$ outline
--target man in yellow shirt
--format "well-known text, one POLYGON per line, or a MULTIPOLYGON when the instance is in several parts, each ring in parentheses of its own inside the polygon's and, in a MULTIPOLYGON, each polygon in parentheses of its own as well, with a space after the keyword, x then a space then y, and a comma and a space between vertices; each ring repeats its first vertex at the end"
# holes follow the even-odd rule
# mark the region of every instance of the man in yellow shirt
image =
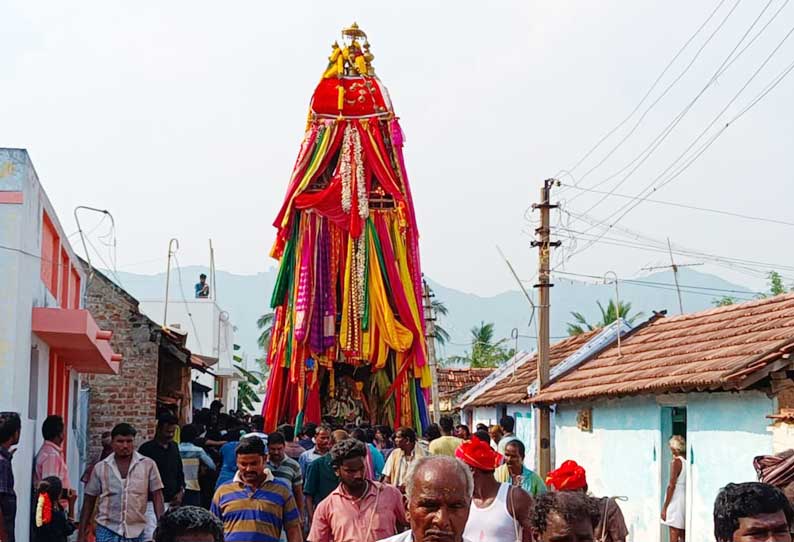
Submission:
POLYGON ((454 423, 451 417, 447 416, 441 416, 439 420, 442 436, 432 441, 429 446, 429 450, 432 455, 445 455, 455 457, 455 451, 459 445, 463 442, 460 438, 453 436, 454 423))

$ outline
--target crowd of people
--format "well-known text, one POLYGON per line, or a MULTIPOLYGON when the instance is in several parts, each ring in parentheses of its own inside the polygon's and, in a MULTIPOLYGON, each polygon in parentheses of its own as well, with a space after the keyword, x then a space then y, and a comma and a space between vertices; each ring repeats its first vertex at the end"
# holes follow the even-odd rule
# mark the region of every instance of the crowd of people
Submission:
MULTIPOLYGON (((85 484, 79 522, 75 521, 76 495, 61 450, 65 425, 59 416, 48 416, 41 429, 44 440, 33 465, 35 493, 30 536, 38 542, 64 542, 77 530, 77 542, 278 542, 358 542, 517 541, 558 542, 625 541, 629 532, 616 499, 589 495, 585 469, 573 461, 565 461, 544 480, 523 464, 527 448, 514 433, 514 419, 505 415, 497 428, 480 426, 474 432, 444 416, 420 436, 409 426, 393 431, 388 427, 318 425, 306 424, 298 434, 287 424, 266 435, 261 418, 221 414, 217 403, 208 410, 195 413, 194 422, 180 427, 172 413, 160 414, 154 438, 135 448, 136 428, 121 422, 102 438, 103 452, 80 478, 85 484)), ((754 540, 791 542, 792 508, 786 495, 776 486, 762 482, 729 484, 718 494, 714 507, 714 535, 717 542, 754 540)), ((11 462, 22 426, 16 413, 0 413, 0 542, 15 542, 16 500, 11 462)), ((675 438, 669 443, 674 454, 670 484, 662 510, 662 520, 671 527, 680 513, 676 501, 685 446, 675 438)), ((786 456, 758 458, 759 477, 789 483, 794 477, 794 460, 786 456)), ((686 536, 682 525, 670 534, 682 542, 686 536)))

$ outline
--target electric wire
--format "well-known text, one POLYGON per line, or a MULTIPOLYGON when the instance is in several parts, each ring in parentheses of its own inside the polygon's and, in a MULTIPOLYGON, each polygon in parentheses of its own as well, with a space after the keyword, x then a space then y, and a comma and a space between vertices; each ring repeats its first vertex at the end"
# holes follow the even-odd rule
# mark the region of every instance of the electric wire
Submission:
MULTIPOLYGON (((770 5, 772 0, 769 0, 760 13, 753 21, 737 43, 720 65, 706 84, 684 108, 662 131, 659 135, 628 164, 602 181, 592 186, 594 188, 600 186, 619 175, 624 171, 636 163, 609 192, 614 192, 621 186, 644 164, 662 144, 705 93, 729 67, 731 59, 737 59, 746 49, 742 49, 739 54, 734 57, 735 53, 758 22, 770 5)), ((767 63, 782 44, 782 42, 762 64, 734 97, 708 126, 704 133, 715 123, 724 112, 739 96, 767 63)), ((608 196, 604 195, 584 212, 589 212, 602 203, 608 196)), ((661 174, 664 175, 678 160, 678 159, 661 174)), ((699 138, 683 153, 684 154, 698 142, 699 138)), ((727 16, 738 6, 737 2, 727 16)), ((721 25, 727 21, 727 17, 722 21, 721 25)), ((721 26, 714 31, 720 30, 721 26)))
MULTIPOLYGON (((676 172, 658 186, 652 187, 658 177, 639 194, 649 190, 647 195, 639 196, 634 203, 629 202, 605 218, 599 220, 588 228, 588 232, 595 227, 602 226, 606 227, 601 236, 623 219, 629 212, 635 208, 652 194, 677 178, 697 160, 719 137, 731 124, 740 118, 756 105, 774 89, 794 68, 794 61, 776 76, 758 96, 748 104, 721 129, 699 148, 697 152, 676 172), (610 224, 606 225, 606 222, 613 218, 617 213, 623 211, 621 215, 610 224)), ((598 237, 587 243, 584 247, 567 256, 565 261, 570 260, 574 255, 585 251, 598 241, 598 237)), ((794 30, 794 26, 785 37, 788 38, 794 30)))
MULTIPOLYGON (((721 288, 679 284, 678 286, 682 291, 693 290, 688 293, 698 293, 695 291, 702 290, 708 292, 725 293, 738 294, 743 296, 754 295, 763 295, 765 292, 721 288)), ((640 286, 657 287, 674 291, 677 289, 675 283, 670 283, 637 279, 623 279, 619 278, 618 282, 640 286)), ((559 275, 572 276, 595 279, 596 280, 603 280, 603 277, 595 275, 565 271, 555 271, 554 273, 559 275)), ((715 294, 706 294, 710 296, 715 294)))
MULTIPOLYGON (((569 170, 561 170, 555 177, 563 174, 567 174, 574 178, 574 185, 578 185, 583 179, 576 180, 572 174, 578 167, 610 137, 621 128, 624 124, 630 120, 645 102, 662 79, 677 60, 711 20, 726 0, 720 0, 708 16, 680 48, 657 77, 636 106, 626 117, 597 141, 595 145, 588 150, 569 170)), ((658 103, 657 99, 644 113, 639 122, 641 122, 643 117, 658 103)), ((609 157, 617 148, 616 146, 609 154, 609 157)), ((662 94, 666 94, 670 87, 662 94)))
POLYGON ((794 222, 790 222, 782 220, 744 214, 736 212, 704 207, 681 203, 661 200, 651 199, 617 193, 611 193, 606 191, 566 184, 562 184, 571 189, 599 194, 608 194, 612 197, 631 200, 642 200, 651 203, 698 211, 711 213, 750 220, 775 224, 790 226, 794 226, 794 222))

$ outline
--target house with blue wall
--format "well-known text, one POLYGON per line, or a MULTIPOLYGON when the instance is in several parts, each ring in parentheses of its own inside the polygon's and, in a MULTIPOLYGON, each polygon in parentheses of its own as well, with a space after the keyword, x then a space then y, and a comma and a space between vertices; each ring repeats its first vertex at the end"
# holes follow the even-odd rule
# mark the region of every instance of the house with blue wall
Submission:
POLYGON ((717 492, 728 483, 755 480, 753 457, 778 451, 786 439, 776 438, 784 413, 794 405, 794 294, 789 294, 673 317, 654 317, 623 336, 620 346, 615 343, 553 377, 549 385, 539 392, 532 387, 528 403, 553 408, 553 446, 556 465, 572 458, 586 469, 590 491, 595 495, 626 497, 620 504, 630 531, 629 539, 638 542, 667 541, 667 529, 660 524, 660 513, 672 458, 666 441, 673 435, 682 435, 687 440, 687 540, 713 541, 712 508, 717 492))
MULTIPOLYGON (((518 352, 515 356, 502 365, 472 388, 459 399, 458 406, 462 412, 461 419, 473 429, 479 422, 488 425, 498 424, 499 419, 505 415, 513 416, 516 422, 515 434, 525 444, 527 451, 525 462, 528 468, 535 470, 536 457, 533 452, 536 440, 535 435, 536 426, 533 406, 529 402, 528 386, 532 385, 536 378, 537 366, 537 353, 518 352)), ((551 377, 591 357, 616 341, 618 329, 624 335, 632 328, 624 321, 620 320, 605 328, 591 331, 564 339, 552 345, 549 352, 551 377)))

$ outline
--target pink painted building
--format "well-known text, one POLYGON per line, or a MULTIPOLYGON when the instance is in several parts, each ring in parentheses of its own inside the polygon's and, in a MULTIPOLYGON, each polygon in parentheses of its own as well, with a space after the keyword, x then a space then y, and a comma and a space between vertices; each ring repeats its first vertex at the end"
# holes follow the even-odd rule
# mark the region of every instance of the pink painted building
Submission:
POLYGON ((41 424, 49 414, 61 415, 66 423, 65 457, 68 465, 72 487, 79 487, 79 480, 86 458, 87 396, 81 392, 81 375, 88 373, 114 374, 118 372, 121 358, 113 352, 109 342, 112 332, 100 329, 84 306, 84 293, 88 279, 37 176, 26 150, 0 148, 0 411, 18 411, 22 420, 22 436, 13 461, 18 504, 16 533, 18 542, 28 541, 34 455, 42 443, 41 424))

